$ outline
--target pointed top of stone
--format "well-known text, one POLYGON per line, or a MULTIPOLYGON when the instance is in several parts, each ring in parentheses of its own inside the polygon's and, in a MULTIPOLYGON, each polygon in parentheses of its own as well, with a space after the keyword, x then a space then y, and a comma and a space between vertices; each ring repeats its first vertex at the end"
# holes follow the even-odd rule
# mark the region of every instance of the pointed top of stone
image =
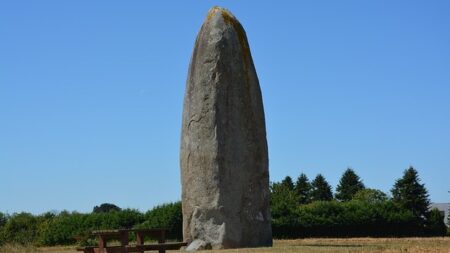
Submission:
POLYGON ((208 12, 207 18, 207 22, 211 20, 217 15, 230 22, 235 22, 239 23, 239 22, 235 17, 228 9, 221 7, 217 6, 213 6, 208 12))
POLYGON ((218 6, 214 6, 209 10, 205 20, 200 31, 201 34, 203 29, 207 33, 198 37, 201 39, 206 39, 210 43, 214 43, 223 39, 230 41, 231 40, 236 42, 240 47, 241 53, 243 58, 245 62, 252 65, 252 59, 246 33, 243 27, 239 21, 228 9, 218 6))
POLYGON ((243 27, 237 19, 228 9, 216 6, 214 6, 209 10, 206 18, 204 22, 204 25, 212 25, 212 26, 217 28, 232 27, 238 34, 240 36, 245 34, 243 27))

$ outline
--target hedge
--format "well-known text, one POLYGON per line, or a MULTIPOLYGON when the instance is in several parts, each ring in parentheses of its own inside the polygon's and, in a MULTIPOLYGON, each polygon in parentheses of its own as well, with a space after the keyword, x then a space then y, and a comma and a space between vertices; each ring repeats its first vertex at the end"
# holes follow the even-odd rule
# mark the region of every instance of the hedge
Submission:
POLYGON ((327 237, 375 236, 373 237, 390 236, 417 236, 424 235, 424 230, 413 213, 405 209, 390 201, 375 203, 371 203, 360 201, 341 202, 333 201, 320 201, 305 205, 299 205, 288 215, 273 218, 272 222, 273 234, 275 238, 327 237))
MULTIPOLYGON (((435 210, 428 220, 426 226, 410 211, 389 200, 372 202, 353 200, 348 202, 326 201, 321 201, 299 206, 290 195, 284 195, 280 194, 279 198, 272 198, 272 201, 282 201, 272 206, 272 228, 274 238, 332 237, 341 237, 370 236, 374 237, 409 236, 443 236, 446 232, 442 219, 435 210)), ((10 215, 0 214, 0 245, 6 243, 43 245, 47 246, 58 245, 71 245, 77 243, 77 238, 84 245, 96 244, 94 238, 89 236, 92 230, 126 228, 147 228, 164 227, 169 228, 170 232, 167 236, 169 240, 182 240, 182 217, 181 202, 160 205, 144 213, 131 209, 125 209, 117 211, 94 213, 62 212, 56 214, 48 213, 36 216, 28 213, 21 213, 10 215)))

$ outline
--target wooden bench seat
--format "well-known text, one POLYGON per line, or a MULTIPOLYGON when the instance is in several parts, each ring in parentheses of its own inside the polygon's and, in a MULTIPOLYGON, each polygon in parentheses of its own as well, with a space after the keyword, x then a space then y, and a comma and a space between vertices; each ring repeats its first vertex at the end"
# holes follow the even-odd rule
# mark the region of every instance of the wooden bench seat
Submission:
POLYGON ((125 252, 123 246, 108 246, 105 250, 104 252, 100 252, 100 251, 99 247, 95 246, 89 246, 85 247, 77 247, 76 250, 78 251, 82 251, 85 253, 121 253, 125 252))
POLYGON ((187 246, 187 242, 166 242, 164 243, 145 244, 141 245, 129 245, 125 246, 129 252, 139 252, 146 251, 157 250, 161 252, 165 252, 165 250, 177 250, 181 248, 183 246, 187 246))
POLYGON ((99 248, 97 247, 91 246, 87 246, 85 247, 77 247, 76 250, 79 251, 83 251, 85 253, 95 253, 95 248, 99 248))
MULTIPOLYGON (((163 243, 159 243, 149 244, 137 245, 115 246, 109 246, 105 249, 106 253, 113 253, 134 252, 155 251, 164 252, 167 250, 177 250, 184 246, 187 246, 187 243, 183 242, 167 242, 163 243)), ((78 251, 82 251, 85 253, 99 253, 99 247, 93 246, 88 246, 86 247, 77 247, 76 250, 78 251)))
POLYGON ((101 230, 93 231, 92 235, 96 236, 98 240, 98 246, 77 247, 76 250, 86 253, 120 253, 137 252, 142 253, 145 251, 149 251, 156 250, 160 253, 165 253, 166 250, 178 250, 183 246, 187 246, 187 243, 183 242, 165 242, 165 236, 169 229, 161 228, 157 228, 155 229, 128 229, 106 230, 101 230), (118 239, 120 243, 120 246, 107 246, 107 240, 118 239), (129 244, 129 237, 130 233, 134 233, 136 236, 136 244, 129 244), (145 244, 144 240, 147 236, 157 240, 157 243, 145 244))

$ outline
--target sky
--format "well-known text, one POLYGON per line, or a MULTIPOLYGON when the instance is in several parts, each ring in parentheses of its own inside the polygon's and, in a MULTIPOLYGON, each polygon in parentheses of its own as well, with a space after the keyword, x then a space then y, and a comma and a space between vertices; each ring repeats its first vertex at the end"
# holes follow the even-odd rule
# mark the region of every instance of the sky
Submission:
POLYGON ((410 165, 416 168, 433 202, 450 202, 450 28, 450 1, 171 1, 18 1, 0 1, 0 212, 11 213, 25 211, 37 214, 49 211, 62 210, 90 212, 94 206, 105 202, 146 211, 156 205, 179 200, 181 193, 179 157, 182 106, 188 67, 197 33, 210 7, 217 5, 227 8, 239 19, 246 31, 263 95, 269 151, 270 181, 279 181, 288 175, 295 179, 302 171, 311 179, 321 172, 334 188, 347 167, 353 168, 367 186, 389 192, 395 182, 410 165))

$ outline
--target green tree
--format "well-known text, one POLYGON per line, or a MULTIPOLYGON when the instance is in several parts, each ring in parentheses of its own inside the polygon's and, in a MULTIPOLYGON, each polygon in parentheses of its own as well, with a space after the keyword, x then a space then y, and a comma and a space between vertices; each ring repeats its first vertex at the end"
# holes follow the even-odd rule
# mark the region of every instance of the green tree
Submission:
POLYGON ((383 192, 379 190, 375 189, 366 188, 359 191, 355 194, 353 196, 352 200, 363 201, 363 202, 374 203, 384 202, 388 200, 389 199, 387 195, 383 192))
POLYGON ((121 208, 113 204, 109 203, 104 203, 99 206, 95 206, 93 209, 93 213, 106 213, 114 211, 121 211, 121 208))
POLYGON ((20 244, 25 245, 34 243, 37 236, 37 231, 38 219, 30 213, 26 213, 22 212, 22 213, 13 214, 7 221, 5 225, 3 226, 2 231, 2 236, 4 241, 15 244, 20 244))
POLYGON ((3 231, 3 227, 6 223, 8 218, 7 215, 1 212, 0 213, 0 246, 4 244, 5 240, 4 236, 5 236, 3 231))
POLYGON ((427 218, 429 214, 429 207, 430 203, 429 196, 424 184, 420 184, 420 179, 417 171, 413 167, 409 167, 404 173, 403 177, 397 180, 391 191, 392 193, 393 201, 399 204, 403 207, 411 211, 418 218, 424 222, 427 218))
POLYGON ((292 212, 293 213, 298 204, 298 198, 294 191, 290 189, 288 185, 281 183, 271 183, 270 188, 271 195, 270 201, 271 213, 273 218, 277 218, 285 216, 289 216, 292 212))
POLYGON ((311 200, 314 201, 328 201, 333 199, 332 189, 331 187, 324 177, 320 174, 318 174, 311 184, 312 188, 311 193, 311 200))
MULTIPOLYGON (((51 218, 41 224, 39 236, 39 244, 48 246, 57 245, 67 245, 76 243, 76 237, 79 241, 80 245, 87 246, 91 246, 96 244, 91 235, 91 231, 95 230, 110 229, 132 228, 144 222, 144 215, 137 210, 129 209, 124 209, 120 211, 93 213, 83 214, 83 213, 63 211, 51 218)), ((45 216, 50 217, 50 215, 45 216)))
POLYGON ((344 201, 350 201, 357 192, 365 188, 365 187, 360 178, 351 168, 348 168, 343 174, 336 189, 336 194, 335 196, 337 200, 344 201))
POLYGON ((292 178, 290 176, 286 176, 281 182, 281 183, 285 188, 286 186, 286 189, 293 191, 295 186, 294 185, 292 178))
POLYGON ((447 232, 447 228, 444 222, 444 218, 441 214, 439 210, 435 207, 430 213, 427 222, 427 233, 428 235, 439 236, 445 236, 447 232))
POLYGON ((301 173, 296 182, 295 187, 294 189, 298 197, 299 201, 298 203, 301 204, 306 204, 311 202, 311 196, 310 198, 311 192, 311 184, 309 181, 308 177, 303 173, 301 173))
POLYGON ((7 215, 1 212, 0 213, 0 228, 6 224, 7 220, 7 215))
POLYGON ((295 211, 298 205, 298 197, 295 191, 291 190, 288 184, 279 183, 275 182, 270 184, 270 205, 272 220, 272 224, 282 231, 284 231, 279 234, 286 235, 291 234, 291 232, 285 232, 297 229, 296 228, 296 216, 295 211))

